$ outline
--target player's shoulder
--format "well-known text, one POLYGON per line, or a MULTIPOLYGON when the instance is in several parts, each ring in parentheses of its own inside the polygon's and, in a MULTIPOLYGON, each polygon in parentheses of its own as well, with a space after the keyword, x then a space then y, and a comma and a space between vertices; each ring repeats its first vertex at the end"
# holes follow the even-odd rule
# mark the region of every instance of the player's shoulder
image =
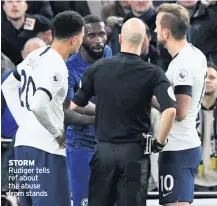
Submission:
POLYGON ((77 65, 80 59, 81 59, 80 52, 78 51, 77 53, 72 55, 66 60, 66 64, 68 68, 68 69, 75 65, 77 65))
POLYGON ((112 55, 112 49, 109 47, 111 46, 105 45, 104 52, 103 58, 104 57, 105 58, 113 56, 112 55))
POLYGON ((109 57, 99 59, 95 62, 93 63, 91 67, 95 69, 104 68, 104 66, 108 66, 109 65, 114 61, 115 57, 116 56, 107 56, 109 57))
POLYGON ((200 63, 207 60, 206 59, 206 58, 202 51, 200 50, 196 47, 191 44, 189 44, 183 52, 181 52, 177 59, 180 61, 185 61, 181 63, 183 63, 187 65, 197 65, 195 64, 200 63))
POLYGON ((188 46, 174 57, 173 58, 168 68, 174 72, 176 72, 176 69, 195 70, 195 68, 202 67, 203 67, 205 62, 206 62, 206 58, 204 54, 197 48, 190 44, 188 46))
POLYGON ((153 75, 165 75, 165 73, 162 68, 158 66, 151 63, 145 61, 141 59, 141 61, 137 62, 140 64, 141 70, 145 73, 153 73, 153 75))
POLYGON ((55 72, 59 73, 63 75, 67 75, 67 68, 65 62, 59 53, 54 50, 55 49, 50 48, 48 52, 45 54, 40 55, 40 64, 42 69, 46 69, 47 72, 55 72))

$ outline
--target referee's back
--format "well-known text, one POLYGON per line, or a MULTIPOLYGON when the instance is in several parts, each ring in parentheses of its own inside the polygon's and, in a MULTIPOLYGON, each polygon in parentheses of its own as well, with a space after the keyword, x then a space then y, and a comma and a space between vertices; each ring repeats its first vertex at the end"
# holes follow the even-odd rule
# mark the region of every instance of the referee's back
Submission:
POLYGON ((162 112, 163 111, 168 108, 175 107, 175 97, 171 86, 164 72, 160 68, 149 63, 144 62, 139 56, 143 47, 147 46, 145 34, 145 24, 140 20, 136 19, 132 19, 124 24, 120 37, 121 47, 121 53, 109 58, 99 60, 85 71, 81 79, 81 84, 79 89, 75 95, 73 101, 76 105, 84 107, 88 104, 88 102, 92 96, 96 96, 96 130, 95 134, 96 138, 102 141, 117 142, 126 142, 137 141, 144 137, 142 137, 141 133, 148 133, 150 129, 150 118, 151 102, 153 95, 156 96, 160 104, 162 112))
POLYGON ((150 128, 150 118, 151 102, 154 91, 161 83, 169 81, 165 77, 163 72, 160 68, 145 62, 136 54, 125 53, 121 53, 113 57, 106 59, 104 59, 96 64, 94 68, 94 88, 97 99, 96 108, 96 137, 100 140, 116 142, 134 141, 141 136, 136 137, 137 134, 148 133, 150 128))

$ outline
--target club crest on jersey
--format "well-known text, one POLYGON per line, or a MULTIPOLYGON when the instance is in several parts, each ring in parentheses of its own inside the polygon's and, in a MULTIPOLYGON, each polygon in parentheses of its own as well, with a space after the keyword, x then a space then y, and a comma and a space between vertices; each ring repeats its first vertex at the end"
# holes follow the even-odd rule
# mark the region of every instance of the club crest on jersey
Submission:
POLYGON ((187 80, 188 76, 188 74, 186 70, 183 69, 179 71, 181 72, 178 73, 177 79, 182 82, 187 80))
POLYGON ((81 200, 81 206, 88 206, 88 200, 89 199, 85 198, 81 200))

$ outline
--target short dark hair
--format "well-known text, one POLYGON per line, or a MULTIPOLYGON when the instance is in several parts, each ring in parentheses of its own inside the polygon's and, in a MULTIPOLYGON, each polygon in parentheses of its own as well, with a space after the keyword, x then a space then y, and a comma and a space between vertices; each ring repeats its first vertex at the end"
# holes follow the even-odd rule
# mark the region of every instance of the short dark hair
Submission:
POLYGON ((54 38, 61 39, 66 39, 71 37, 71 36, 79 34, 82 30, 82 28, 84 25, 84 20, 82 16, 78 13, 74 11, 65 11, 56 15, 53 21, 53 32, 54 38))
POLYGON ((96 23, 103 22, 102 18, 98 16, 90 15, 88 15, 84 17, 85 24, 96 23))
POLYGON ((213 68, 216 72, 217 70, 217 66, 213 63, 209 61, 207 63, 207 67, 209 68, 213 68))
POLYGON ((159 14, 160 12, 164 13, 161 20, 161 26, 170 30, 172 35, 174 39, 179 40, 181 40, 185 38, 187 34, 188 29, 190 25, 190 22, 188 12, 184 7, 177 4, 165 3, 159 7, 158 12, 159 14))

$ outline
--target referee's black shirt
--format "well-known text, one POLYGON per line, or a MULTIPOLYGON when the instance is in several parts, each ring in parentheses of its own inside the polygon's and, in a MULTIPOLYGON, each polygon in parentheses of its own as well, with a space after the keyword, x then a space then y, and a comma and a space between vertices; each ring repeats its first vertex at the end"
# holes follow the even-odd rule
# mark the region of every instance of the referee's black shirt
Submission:
POLYGON ((138 55, 129 53, 122 53, 109 58, 99 60, 85 71, 81 79, 80 87, 74 97, 73 102, 79 106, 86 106, 92 96, 96 96, 97 101, 96 104, 96 138, 102 141, 117 142, 123 142, 138 141, 141 137, 140 133, 148 133, 150 130, 150 113, 152 96, 155 95, 160 103, 162 111, 171 107, 175 107, 175 98, 173 91, 169 82, 163 71, 158 67, 143 61, 138 55))

